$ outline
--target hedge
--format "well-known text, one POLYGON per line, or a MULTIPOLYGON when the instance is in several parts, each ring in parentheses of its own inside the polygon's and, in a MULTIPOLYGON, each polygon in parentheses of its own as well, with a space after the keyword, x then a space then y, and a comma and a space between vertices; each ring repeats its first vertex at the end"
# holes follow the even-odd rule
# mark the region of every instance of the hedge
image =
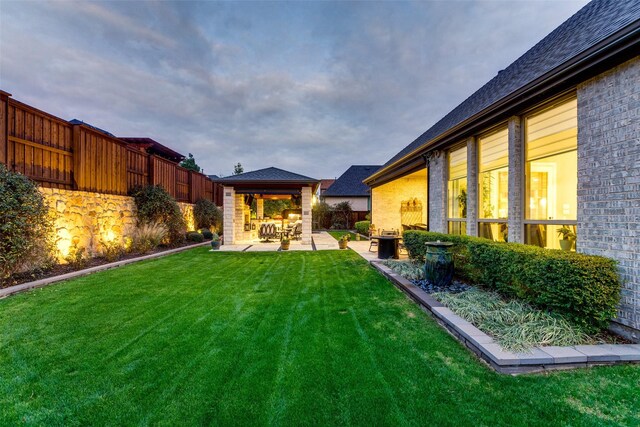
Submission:
POLYGON ((367 236, 369 231, 370 223, 371 225, 370 221, 360 221, 355 223, 355 228, 358 233, 367 236))
POLYGON ((403 235, 405 245, 412 259, 423 259, 426 251, 425 242, 435 240, 450 241, 456 244, 453 249, 456 273, 461 278, 496 290, 507 296, 519 298, 541 308, 561 314, 590 332, 606 328, 611 318, 615 316, 620 297, 621 284, 618 277, 616 261, 607 258, 559 250, 550 250, 534 246, 512 243, 498 243, 486 239, 419 231, 406 231, 403 235))

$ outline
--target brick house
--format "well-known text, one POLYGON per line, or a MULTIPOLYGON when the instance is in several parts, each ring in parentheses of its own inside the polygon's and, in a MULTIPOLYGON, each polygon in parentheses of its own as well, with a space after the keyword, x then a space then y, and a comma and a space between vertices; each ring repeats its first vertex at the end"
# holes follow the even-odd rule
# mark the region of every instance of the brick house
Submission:
POLYGON ((400 210, 407 199, 421 202, 423 222, 433 231, 485 237, 498 241, 520 242, 555 249, 559 248, 558 228, 565 226, 575 230, 577 237, 574 251, 611 257, 619 261, 623 290, 618 316, 612 327, 636 340, 640 340, 640 55, 640 3, 636 1, 606 1, 595 0, 584 7, 388 161, 376 172, 364 180, 372 192, 372 222, 382 228, 401 228, 400 210))

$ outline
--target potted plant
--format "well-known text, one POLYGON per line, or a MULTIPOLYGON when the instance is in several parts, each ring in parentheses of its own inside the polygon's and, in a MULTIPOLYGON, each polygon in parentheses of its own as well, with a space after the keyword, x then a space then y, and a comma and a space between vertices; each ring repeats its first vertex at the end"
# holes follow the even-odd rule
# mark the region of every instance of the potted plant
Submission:
POLYGON ((221 241, 220 236, 216 233, 212 233, 211 242, 211 244, 212 250, 216 250, 220 249, 221 241))
POLYGON ((342 249, 347 249, 348 245, 349 237, 351 237, 347 234, 345 234, 338 240, 339 248, 342 249))
POLYGON ((576 238, 576 234, 572 230, 572 229, 567 226, 563 226, 557 229, 558 235, 561 238, 559 242, 562 250, 567 251, 571 250, 576 238))
POLYGON ((289 250, 290 246, 290 239, 287 237, 283 237, 281 241, 281 249, 284 250, 289 250))

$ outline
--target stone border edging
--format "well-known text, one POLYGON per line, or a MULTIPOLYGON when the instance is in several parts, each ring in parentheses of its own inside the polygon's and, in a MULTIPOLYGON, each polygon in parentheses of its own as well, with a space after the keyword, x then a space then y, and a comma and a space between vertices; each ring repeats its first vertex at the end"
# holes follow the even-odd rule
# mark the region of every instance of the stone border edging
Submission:
POLYGON ((467 321, 462 318, 414 284, 377 261, 371 261, 370 264, 386 277, 397 287, 433 315, 438 322, 452 335, 495 370, 500 373, 513 374, 540 372, 551 370, 568 369, 601 365, 611 365, 625 363, 640 363, 640 344, 617 344, 583 345, 566 347, 554 346, 533 347, 530 353, 515 353, 505 350, 489 336, 467 321))
POLYGON ((210 242, 204 242, 191 245, 134 258, 123 260, 101 265, 60 275, 20 284, 6 288, 0 290, 0 299, 7 297, 14 294, 34 289, 44 287, 59 282, 82 276, 109 269, 114 268, 141 261, 157 258, 202 246, 210 245, 210 242))

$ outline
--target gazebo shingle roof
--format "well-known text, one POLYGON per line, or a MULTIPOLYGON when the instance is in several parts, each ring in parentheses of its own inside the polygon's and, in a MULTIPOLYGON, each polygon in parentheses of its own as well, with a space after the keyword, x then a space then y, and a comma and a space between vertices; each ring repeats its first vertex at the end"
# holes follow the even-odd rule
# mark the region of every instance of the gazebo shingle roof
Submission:
POLYGON ((274 167, 268 167, 270 168, 261 169, 240 174, 217 179, 216 181, 224 183, 225 182, 252 182, 259 181, 282 182, 301 182, 318 183, 319 180, 306 176, 298 174, 274 167))

